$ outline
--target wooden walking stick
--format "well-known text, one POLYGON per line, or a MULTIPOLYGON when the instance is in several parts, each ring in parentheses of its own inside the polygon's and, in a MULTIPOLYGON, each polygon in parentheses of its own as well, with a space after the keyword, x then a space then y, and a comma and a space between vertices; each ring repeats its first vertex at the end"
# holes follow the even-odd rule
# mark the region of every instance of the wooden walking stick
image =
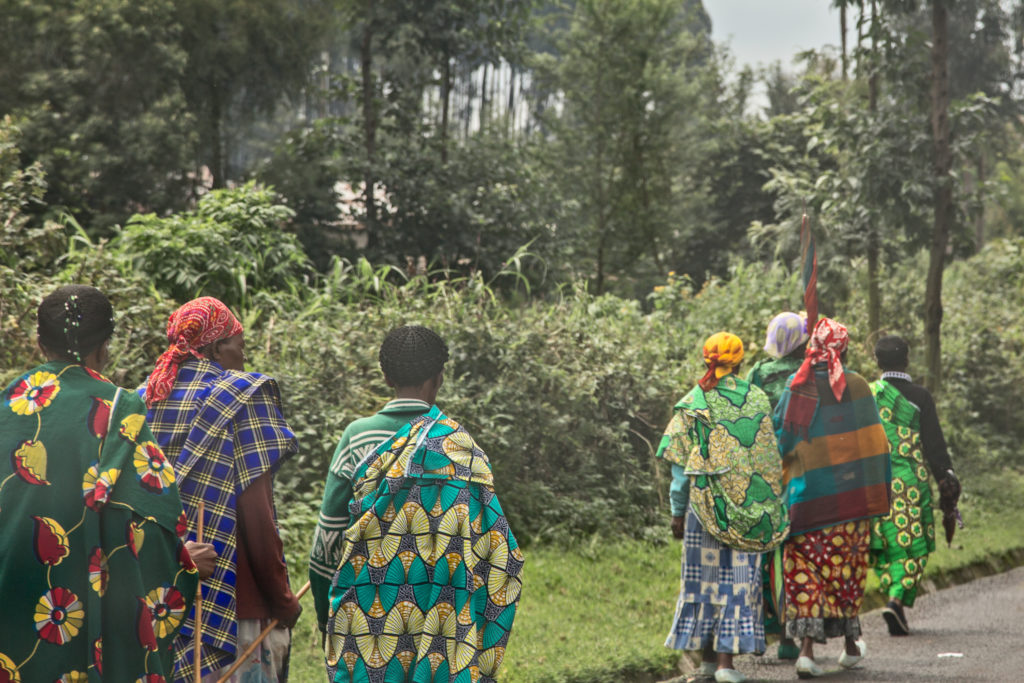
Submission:
MULTIPOLYGON (((201 647, 202 617, 202 605, 201 578, 197 584, 197 590, 194 605, 194 683, 201 683, 201 647)), ((197 527, 197 543, 203 543, 203 531, 205 507, 205 502, 200 500, 198 504, 197 527)))
MULTIPOLYGON (((256 649, 260 644, 279 623, 279 619, 273 619, 262 631, 257 638, 235 661, 223 676, 219 679, 217 683, 226 683, 235 672, 243 665, 245 661, 256 649)), ((310 589, 311 585, 308 580, 296 594, 296 599, 300 599, 310 589)))

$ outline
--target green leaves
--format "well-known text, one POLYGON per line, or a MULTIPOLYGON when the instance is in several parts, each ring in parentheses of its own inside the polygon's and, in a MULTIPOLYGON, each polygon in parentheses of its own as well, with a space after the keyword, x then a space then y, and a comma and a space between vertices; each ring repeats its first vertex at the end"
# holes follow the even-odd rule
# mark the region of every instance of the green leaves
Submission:
POLYGON ((231 307, 251 305, 254 291, 295 291, 305 284, 312 271, 309 261, 294 235, 284 229, 293 212, 279 203, 271 190, 250 183, 234 190, 216 190, 203 197, 195 210, 166 217, 149 214, 133 216, 111 245, 114 252, 129 260, 135 269, 150 276, 155 286, 169 296, 183 302, 202 293, 222 299, 231 307))

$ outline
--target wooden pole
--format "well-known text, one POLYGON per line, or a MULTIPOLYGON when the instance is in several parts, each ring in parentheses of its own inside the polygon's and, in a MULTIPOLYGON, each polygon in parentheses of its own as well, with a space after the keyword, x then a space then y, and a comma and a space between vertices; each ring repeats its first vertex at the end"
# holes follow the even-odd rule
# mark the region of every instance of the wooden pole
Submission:
MULTIPOLYGON (((258 637, 235 661, 223 676, 219 679, 217 683, 226 683, 235 672, 242 666, 245 661, 256 649, 260 644, 278 624, 279 620, 273 619, 263 630, 258 637)), ((296 599, 300 599, 310 589, 311 585, 308 580, 296 594, 296 599)))
MULTIPOLYGON (((201 647, 202 643, 201 639, 202 625, 202 603, 201 578, 197 585, 197 590, 194 605, 194 683, 201 683, 201 647)), ((197 525, 197 543, 203 543, 203 533, 205 506, 205 502, 200 500, 198 504, 197 525)))

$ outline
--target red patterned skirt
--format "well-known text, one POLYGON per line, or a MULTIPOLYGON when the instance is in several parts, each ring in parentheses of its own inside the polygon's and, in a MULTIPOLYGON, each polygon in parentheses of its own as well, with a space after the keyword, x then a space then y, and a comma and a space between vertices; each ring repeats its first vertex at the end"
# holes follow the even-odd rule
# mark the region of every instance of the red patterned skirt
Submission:
POLYGON ((869 566, 870 521, 865 519, 845 523, 797 535, 786 541, 783 552, 784 586, 786 598, 785 615, 786 636, 796 639, 811 637, 820 643, 831 637, 860 635, 859 612, 863 597, 869 566))

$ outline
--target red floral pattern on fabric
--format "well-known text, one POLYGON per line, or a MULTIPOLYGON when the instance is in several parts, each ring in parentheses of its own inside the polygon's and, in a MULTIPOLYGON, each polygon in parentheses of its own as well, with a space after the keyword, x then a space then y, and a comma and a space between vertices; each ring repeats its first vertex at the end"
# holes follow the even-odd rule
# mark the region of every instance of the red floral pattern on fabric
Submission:
POLYGON ((102 641, 102 637, 98 637, 93 643, 93 651, 92 653, 94 665, 98 673, 102 676, 103 672, 102 641))
POLYGON ((152 628, 158 638, 165 638, 174 632, 180 624, 185 612, 186 603, 182 593, 177 589, 169 585, 156 588, 149 592, 145 598, 145 602, 151 614, 152 628))
POLYGON ((0 683, 22 683, 19 675, 16 663, 5 654, 0 653, 0 683))
POLYGON ((90 585, 101 598, 105 593, 109 578, 108 559, 100 546, 95 546, 92 551, 89 558, 89 564, 88 568, 90 585))
POLYGON ((201 297, 183 305, 169 316, 166 333, 170 346, 158 359, 154 370, 147 381, 146 394, 147 408, 167 397, 172 389, 180 364, 191 355, 197 355, 197 350, 215 341, 243 333, 242 325, 222 302, 212 297, 201 297))
POLYGON ((82 604, 74 593, 67 589, 58 586, 45 593, 39 600, 35 609, 34 621, 40 639, 59 645, 65 644, 78 634, 84 621, 84 610, 82 604))
POLYGON ((860 520, 794 536, 784 544, 784 584, 786 596, 786 619, 800 619, 851 618, 859 613, 866 583, 869 565, 870 520, 860 520))
POLYGON ((142 647, 151 651, 157 651, 159 647, 153 625, 152 613, 144 598, 137 597, 138 604, 136 624, 136 633, 139 642, 142 647))
POLYGON ((29 484, 47 486, 51 483, 46 479, 48 460, 47 450, 42 442, 33 440, 26 440, 11 452, 12 465, 19 476, 29 484))
POLYGON ((187 516, 183 510, 176 523, 175 532, 179 538, 185 538, 188 530, 188 523, 187 516))
POLYGON ((88 418, 89 431, 96 437, 101 439, 106 436, 110 420, 112 406, 112 402, 95 396, 92 397, 93 405, 90 411, 88 418))
POLYGON ((39 412, 48 406, 60 391, 60 381, 55 374, 47 372, 37 372, 26 377, 17 384, 11 393, 8 404, 14 413, 25 416, 39 412))
POLYGON ((168 487, 174 484, 175 478, 173 468, 155 442, 145 442, 136 447, 134 458, 134 465, 143 488, 154 493, 161 493, 168 487))
POLYGON ((63 528, 56 520, 46 517, 32 516, 35 522, 34 537, 34 546, 36 557, 40 563, 51 566, 59 565, 69 554, 70 550, 67 534, 63 528))
POLYGON ((83 478, 82 488, 84 501, 87 507, 98 512, 109 500, 114 486, 121 473, 115 467, 100 473, 98 461, 89 468, 83 478))

